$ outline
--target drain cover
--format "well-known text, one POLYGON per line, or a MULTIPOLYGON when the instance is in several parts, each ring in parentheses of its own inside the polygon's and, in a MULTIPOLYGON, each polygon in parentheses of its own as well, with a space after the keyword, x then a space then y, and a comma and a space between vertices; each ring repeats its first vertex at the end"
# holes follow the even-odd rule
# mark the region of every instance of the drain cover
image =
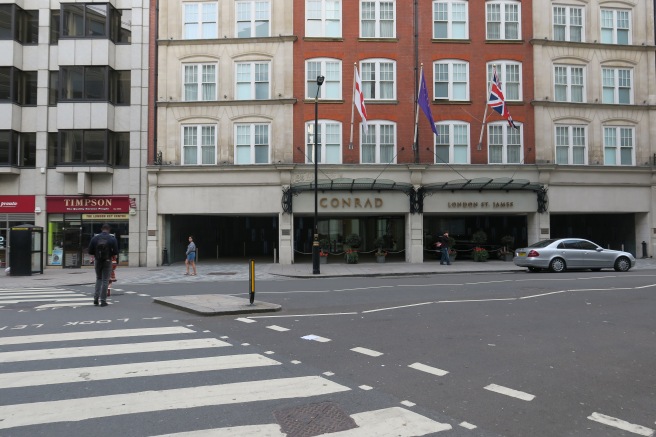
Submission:
POLYGON ((353 419, 333 402, 323 402, 310 404, 288 409, 275 411, 274 416, 281 427, 281 431, 289 437, 310 437, 328 433, 348 430, 358 427, 353 419))

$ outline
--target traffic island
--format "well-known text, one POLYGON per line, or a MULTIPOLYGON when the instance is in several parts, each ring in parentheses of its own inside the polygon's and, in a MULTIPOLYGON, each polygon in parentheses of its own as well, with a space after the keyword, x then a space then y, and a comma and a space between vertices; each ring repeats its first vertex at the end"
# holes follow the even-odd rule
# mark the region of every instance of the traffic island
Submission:
POLYGON ((154 302, 188 312, 200 315, 207 316, 244 314, 281 311, 280 305, 263 302, 255 302, 251 304, 249 299, 240 298, 232 296, 210 294, 208 295, 189 295, 162 297, 154 298, 154 302))

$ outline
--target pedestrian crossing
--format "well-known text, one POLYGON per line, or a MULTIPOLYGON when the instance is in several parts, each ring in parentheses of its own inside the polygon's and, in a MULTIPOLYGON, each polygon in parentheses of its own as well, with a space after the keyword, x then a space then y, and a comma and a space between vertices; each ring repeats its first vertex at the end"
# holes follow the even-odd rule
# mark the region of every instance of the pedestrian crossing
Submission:
MULTIPOLYGON (((82 331, 0 337, 0 435, 23 436, 43 435, 150 436, 285 436, 284 427, 273 418, 273 412, 284 406, 321 402, 327 400, 352 406, 363 404, 353 401, 354 396, 366 396, 348 386, 321 375, 317 375, 229 342, 227 338, 217 339, 184 326, 163 326, 149 328, 82 331), (252 417, 252 423, 243 423, 251 416, 242 414, 245 409, 262 413, 252 417)), ((360 437, 376 435, 415 436, 451 430, 451 425, 438 422, 397 405, 386 405, 382 408, 373 408, 367 411, 353 411, 349 416, 356 426, 329 435, 360 437)))
POLYGON ((34 304, 33 308, 38 309, 45 309, 67 307, 93 306, 92 297, 85 294, 61 288, 51 287, 32 287, 30 288, 16 288, 0 289, 0 308, 4 307, 9 308, 14 305, 19 305, 23 307, 28 304, 34 304))

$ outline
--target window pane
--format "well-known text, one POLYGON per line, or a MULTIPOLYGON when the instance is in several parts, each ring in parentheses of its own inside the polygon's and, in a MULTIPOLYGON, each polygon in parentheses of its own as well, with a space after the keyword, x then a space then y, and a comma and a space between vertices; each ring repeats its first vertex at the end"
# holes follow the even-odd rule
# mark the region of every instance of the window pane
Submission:
POLYGON ((84 144, 83 148, 84 152, 84 162, 93 163, 101 163, 105 161, 105 151, 106 131, 89 130, 84 132, 84 144))

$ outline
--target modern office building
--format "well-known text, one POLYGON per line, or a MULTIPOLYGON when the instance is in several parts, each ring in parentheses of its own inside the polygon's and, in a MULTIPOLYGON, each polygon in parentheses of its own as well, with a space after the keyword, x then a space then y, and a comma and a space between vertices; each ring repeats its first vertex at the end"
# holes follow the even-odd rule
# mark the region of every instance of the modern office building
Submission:
POLYGON ((94 2, 20 0, 0 2, 0 112, 0 240, 0 262, 4 265, 11 250, 10 228, 20 224, 29 224, 44 228, 44 259, 47 266, 78 267, 92 263, 87 248, 90 238, 99 231, 102 223, 109 222, 120 242, 119 263, 133 266, 146 265, 146 176, 148 99, 147 94, 148 66, 149 5, 147 1, 121 0, 94 2))

